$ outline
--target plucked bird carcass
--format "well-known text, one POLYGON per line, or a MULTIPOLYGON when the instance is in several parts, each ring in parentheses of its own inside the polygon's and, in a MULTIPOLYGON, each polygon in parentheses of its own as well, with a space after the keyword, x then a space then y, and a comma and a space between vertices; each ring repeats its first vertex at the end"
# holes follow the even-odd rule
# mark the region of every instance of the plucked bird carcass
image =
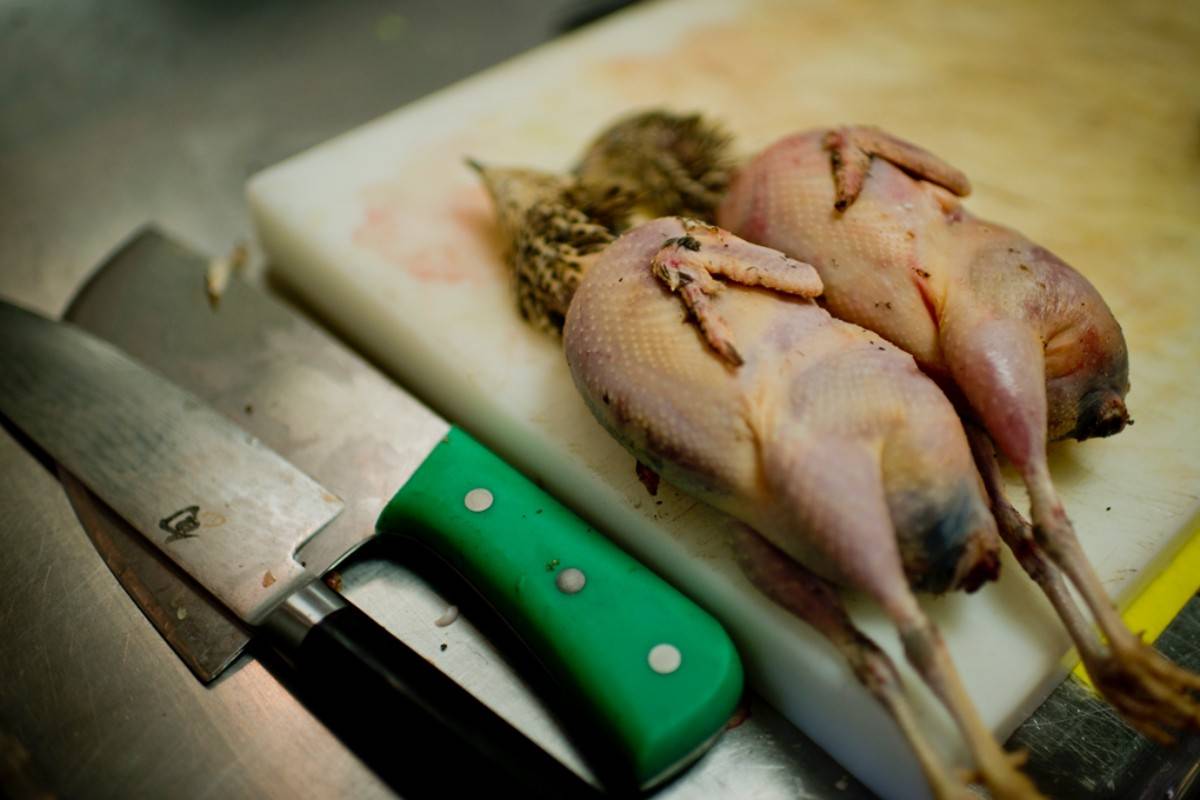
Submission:
POLYGON ((923 370, 937 380, 962 410, 1002 536, 1061 616, 1093 681, 1132 726, 1158 741, 1170 741, 1177 732, 1200 728, 1200 678, 1168 662, 1126 628, 1081 547, 1053 483, 1047 463, 1047 440, 1109 436, 1131 423, 1124 400, 1129 388, 1127 348, 1119 324, 1091 282, 1055 255, 1012 229, 973 216, 960 201, 971 189, 965 174, 923 149, 870 126, 823 129, 787 136, 740 166, 732 163, 728 138, 700 118, 653 111, 622 120, 598 137, 581 161, 580 172, 587 180, 619 182, 657 213, 697 212, 743 237, 814 265, 824 283, 823 303, 834 316, 868 328, 913 355, 923 370), (1017 469, 1031 496, 1031 526, 1012 506, 1002 491, 993 442, 1017 469), (1096 631, 1067 590, 1068 579, 1079 592, 1100 631, 1096 631))

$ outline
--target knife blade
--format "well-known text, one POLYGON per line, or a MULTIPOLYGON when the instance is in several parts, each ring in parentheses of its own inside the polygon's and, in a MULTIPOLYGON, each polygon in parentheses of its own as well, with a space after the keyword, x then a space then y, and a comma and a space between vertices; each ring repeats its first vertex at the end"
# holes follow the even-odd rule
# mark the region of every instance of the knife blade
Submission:
MULTIPOLYGON (((339 341, 276 298, 240 280, 232 281, 215 309, 202 290, 211 259, 150 227, 132 236, 96 269, 71 301, 63 317, 108 342, 198 396, 344 499, 346 509, 296 555, 313 573, 324 573, 373 534, 378 513, 409 468, 449 427, 442 421, 424 414, 408 396, 339 341)), ((202 590, 62 469, 65 488, 90 538, 116 577, 193 672, 204 682, 212 681, 243 650, 249 639, 246 629, 218 604, 204 601, 202 590)))
MULTIPOLYGON (((621 746, 639 783, 650 783, 695 752, 724 723, 741 687, 740 666, 726 636, 712 620, 621 553, 472 440, 405 396, 429 429, 445 433, 433 443, 418 443, 415 464, 396 482, 403 485, 380 518, 380 528, 419 538, 454 564, 492 602, 621 746)), ((82 478, 246 622, 258 623, 283 602, 271 619, 300 650, 320 627, 333 599, 310 582, 316 575, 293 557, 336 515, 337 500, 252 438, 175 386, 168 389, 95 340, 75 351, 81 332, 7 308, 2 317, 0 403, 6 414, 82 478), (70 379, 39 368, 73 353, 76 372, 70 379), (251 470, 254 485, 239 481, 222 495, 235 462, 251 470), (123 419, 132 434, 125 443, 113 421, 123 419), (206 433, 183 436, 199 420, 206 433), (153 459, 143 458, 142 450, 155 443, 153 459), (81 391, 84 386, 108 387, 98 393, 81 391), (196 479, 201 464, 215 465, 196 479)))

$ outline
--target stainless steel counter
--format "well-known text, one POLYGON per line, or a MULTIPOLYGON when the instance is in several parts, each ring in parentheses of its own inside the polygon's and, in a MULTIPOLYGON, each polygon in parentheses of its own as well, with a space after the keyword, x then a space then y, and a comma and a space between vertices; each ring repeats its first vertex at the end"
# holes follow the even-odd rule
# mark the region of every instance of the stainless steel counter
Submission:
MULTIPOLYGON (((124 3, 0 0, 0 293, 58 316, 91 269, 133 230, 151 220, 211 255, 227 253, 238 242, 251 247, 251 278, 263 282, 242 193, 247 176, 273 163, 550 38, 580 18, 611 5, 576 0, 446 3, 189 0, 130 0, 124 3)), ((0 547, 8 554, 0 603, 0 794, 45 791, 68 797, 393 796, 392 792, 299 703, 259 661, 246 657, 212 687, 201 687, 124 593, 83 534, 55 478, 9 431, 0 432, 0 547)), ((749 721, 731 731, 692 772, 660 794, 665 797, 809 797, 850 799, 868 794, 821 751, 754 698, 749 721)), ((1062 790, 1106 797, 1113 747, 1129 755, 1125 769, 1161 771, 1186 767, 1186 750, 1171 763, 1124 731, 1110 715, 1069 683, 1017 735, 1034 753, 1036 771, 1062 790), (1077 715, 1090 715, 1094 728, 1080 734, 1077 715), (1086 761, 1089 776, 1072 766, 1086 761)), ((385 619, 400 571, 365 561, 345 571, 346 589, 364 607, 385 619)), ((1175 629, 1178 658, 1198 663, 1196 602, 1175 629)))

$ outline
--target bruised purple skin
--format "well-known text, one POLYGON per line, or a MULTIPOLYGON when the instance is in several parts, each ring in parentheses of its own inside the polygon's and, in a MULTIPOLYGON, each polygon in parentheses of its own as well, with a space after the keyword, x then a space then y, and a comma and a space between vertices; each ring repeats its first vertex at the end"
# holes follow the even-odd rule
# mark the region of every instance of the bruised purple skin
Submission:
POLYGON ((1018 233, 1001 230, 1012 243, 1003 245, 1004 235, 997 235, 997 247, 1004 246, 1004 253, 980 254, 980 269, 1028 271, 1026 287, 1029 294, 1025 308, 1028 318, 1040 320, 1045 346, 1048 435, 1049 439, 1106 437, 1122 431, 1129 421, 1124 399, 1130 389, 1127 349, 1121 329, 1105 302, 1090 282, 1051 252, 1030 243, 1018 233))
MULTIPOLYGON (((951 373, 974 403, 985 403, 984 397, 999 381, 977 372, 978 362, 1011 358, 1013 337, 1023 339, 1042 352, 1046 418, 1045 431, 1028 431, 1028 447, 1042 449, 1044 439, 1074 438, 1078 440, 1111 435, 1121 431, 1129 421, 1124 399, 1129 390, 1127 350, 1120 327, 1095 288, 1054 254, 1031 243, 1018 233, 964 215, 963 225, 981 230, 962 234, 975 237, 981 242, 965 270, 965 285, 945 300, 943 351, 951 373), (1013 335, 993 342, 984 331, 990 324, 1013 335)), ((1030 377, 1029 397, 1010 413, 1038 415, 1037 381, 1030 377)), ((1032 371, 1039 358, 1033 353, 1018 369, 1032 371)), ((982 413, 985 420, 996 420, 996 413, 982 413)))

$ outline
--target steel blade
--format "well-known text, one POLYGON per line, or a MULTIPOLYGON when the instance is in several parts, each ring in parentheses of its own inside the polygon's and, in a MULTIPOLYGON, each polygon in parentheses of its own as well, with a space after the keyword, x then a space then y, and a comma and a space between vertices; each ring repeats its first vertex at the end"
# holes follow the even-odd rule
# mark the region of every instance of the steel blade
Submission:
POLYGON ((0 302, 0 411, 246 623, 255 624, 288 594, 313 577, 294 557, 299 547, 341 512, 342 501, 257 440, 187 392, 97 338, 69 324, 52 321, 13 305, 0 302))
POLYGON ((86 533, 110 570, 153 625, 195 676, 205 683, 215 680, 243 650, 250 640, 250 630, 202 587, 176 567, 171 561, 65 469, 59 467, 58 472, 65 491, 86 533))
MULTIPOLYGON (((342 498, 346 509, 299 550, 297 557, 314 574, 323 574, 373 535, 378 512, 445 434, 449 425, 364 362, 361 356, 280 300, 235 278, 214 308, 204 290, 209 258, 150 227, 133 236, 100 266, 75 297, 63 318, 111 343, 198 396, 342 498)), ((142 546, 140 537, 87 490, 73 491, 69 479, 63 479, 83 527, 123 587, 198 678, 209 682, 242 651, 249 633, 155 548, 142 546)))

